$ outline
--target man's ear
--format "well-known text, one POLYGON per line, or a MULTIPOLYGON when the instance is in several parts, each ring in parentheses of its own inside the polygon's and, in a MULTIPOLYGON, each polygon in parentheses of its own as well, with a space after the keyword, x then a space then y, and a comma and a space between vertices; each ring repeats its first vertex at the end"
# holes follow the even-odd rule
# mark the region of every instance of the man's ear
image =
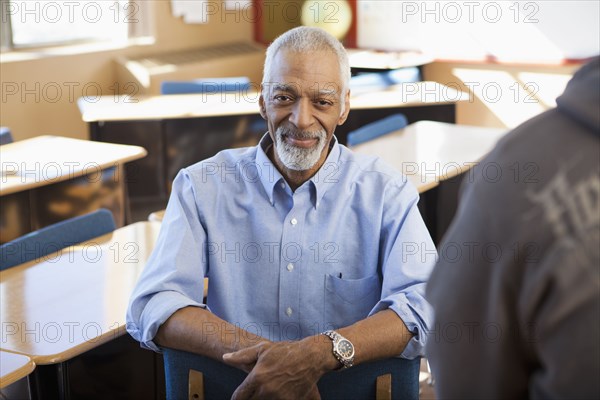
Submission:
POLYGON ((342 125, 346 120, 350 111, 350 90, 349 88, 344 97, 344 110, 341 114, 338 121, 338 125, 342 125))
POLYGON ((265 120, 267 120, 266 110, 265 103, 262 92, 261 93, 259 97, 259 110, 261 117, 265 120))

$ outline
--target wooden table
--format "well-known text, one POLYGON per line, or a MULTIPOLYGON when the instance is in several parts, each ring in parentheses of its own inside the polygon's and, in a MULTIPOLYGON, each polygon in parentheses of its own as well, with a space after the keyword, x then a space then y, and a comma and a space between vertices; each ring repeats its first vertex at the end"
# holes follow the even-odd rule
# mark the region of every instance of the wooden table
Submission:
POLYGON ((467 171, 487 154, 494 147, 498 140, 506 134, 507 130, 503 129, 468 126, 430 121, 419 121, 403 129, 351 148, 355 153, 376 155, 403 173, 418 186, 426 186, 444 181, 467 171))
POLYGON ((421 210, 435 242, 439 242, 452 218, 457 204, 457 193, 460 177, 485 156, 508 131, 504 129, 477 127, 430 121, 419 121, 403 129, 353 147, 353 151, 360 154, 376 155, 406 175, 424 197, 421 210), (436 188, 443 181, 451 182, 442 187, 436 188))
MULTIPOLYGON (((128 162, 144 157, 147 153, 143 147, 112 144, 54 136, 39 136, 34 138, 0 146, 0 163, 2 175, 0 186, 0 217, 3 222, 0 226, 0 243, 4 243, 32 231, 62 220, 89 212, 102 207, 110 209, 113 213, 117 226, 124 226, 127 208, 127 197, 123 165, 128 162)), ((134 175, 127 179, 136 179, 134 175)))
MULTIPOLYGON (((109 342, 114 341, 125 334, 125 317, 130 295, 141 272, 146 264, 159 232, 160 222, 141 222, 118 229, 114 232, 50 255, 40 262, 29 262, 1 272, 0 277, 0 319, 3 326, 1 349, 29 356, 37 366, 33 376, 40 370, 48 374, 48 368, 44 369, 45 365, 60 365, 62 370, 68 370, 66 362, 109 342)), ((38 383, 37 393, 45 393, 57 390, 51 382, 38 383)))
MULTIPOLYGON (((142 179, 129 183, 129 191, 133 201, 155 199, 145 214, 165 207, 173 178, 182 168, 209 157, 226 148, 255 145, 268 128, 259 114, 258 91, 244 93, 172 95, 168 96, 154 96, 137 98, 105 96, 92 103, 83 98, 77 101, 83 120, 89 123, 90 136, 93 140, 141 145, 148 150, 148 157, 134 163, 142 179)), ((351 93, 351 111, 344 125, 337 127, 335 132, 340 143, 345 144, 347 133, 366 124, 399 112, 404 113, 410 123, 425 119, 448 122, 455 122, 455 104, 468 99, 468 94, 435 82, 419 82, 393 85, 386 87, 361 87, 351 93)))
POLYGON ((0 388, 3 388, 29 375, 35 369, 35 364, 29 357, 22 355, 4 351, 0 351, 0 388))
POLYGON ((411 67, 418 67, 435 61, 432 57, 417 51, 380 51, 365 49, 347 49, 350 67, 354 71, 375 71, 388 70, 411 67))

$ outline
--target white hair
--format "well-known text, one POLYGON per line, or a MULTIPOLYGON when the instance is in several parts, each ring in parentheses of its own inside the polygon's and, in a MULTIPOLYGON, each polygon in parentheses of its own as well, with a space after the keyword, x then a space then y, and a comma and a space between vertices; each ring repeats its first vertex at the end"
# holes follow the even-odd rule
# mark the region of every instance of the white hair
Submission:
POLYGON ((329 51, 334 53, 337 57, 340 68, 340 74, 342 82, 342 90, 341 95, 343 104, 344 97, 349 87, 351 73, 347 53, 343 45, 334 37, 321 28, 301 26, 287 31, 275 39, 269 46, 266 51, 266 56, 263 73, 263 86, 269 82, 271 75, 271 68, 275 55, 282 49, 300 53, 310 53, 320 51, 329 51))

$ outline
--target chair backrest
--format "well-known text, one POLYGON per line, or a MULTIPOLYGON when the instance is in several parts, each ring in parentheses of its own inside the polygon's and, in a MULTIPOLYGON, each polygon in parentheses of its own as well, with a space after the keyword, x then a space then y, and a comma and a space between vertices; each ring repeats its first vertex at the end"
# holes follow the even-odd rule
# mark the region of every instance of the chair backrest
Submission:
POLYGON ((8 144, 13 142, 13 138, 9 129, 10 128, 4 127, 0 127, 0 145, 8 144))
POLYGON ((347 146, 354 146, 374 139, 381 136, 406 127, 408 123, 407 119, 404 115, 399 113, 400 114, 395 114, 374 122, 365 125, 351 132, 347 136, 347 146))
POLYGON ((86 241, 113 231, 116 225, 112 214, 108 209, 100 209, 93 212, 62 221, 27 234, 0 246, 0 271, 47 255, 72 245, 86 241))
POLYGON ((419 68, 415 67, 409 67, 387 71, 379 72, 361 73, 352 77, 350 81, 350 87, 353 93, 362 92, 364 88, 370 90, 377 89, 382 90, 389 86, 404 83, 409 83, 418 82, 422 80, 421 74, 419 68))
POLYGON ((207 78, 188 81, 163 81, 161 84, 161 94, 165 95, 178 94, 209 93, 237 92, 246 91, 250 88, 250 81, 248 77, 233 77, 229 78, 207 78))
MULTIPOLYGON (((398 399, 419 399, 419 377, 420 359, 410 360, 394 358, 379 361, 363 364, 341 371, 335 371, 324 375, 318 383, 319 391, 323 400, 332 399, 368 399, 375 398, 377 378, 391 373, 391 398, 398 399)), ((164 348, 163 351, 166 383, 167 399, 188 399, 190 394, 189 390, 193 385, 190 376, 194 377, 200 371, 203 383, 203 393, 196 393, 200 398, 211 399, 230 398, 235 390, 245 378, 246 374, 240 370, 209 358, 182 351, 164 348)))

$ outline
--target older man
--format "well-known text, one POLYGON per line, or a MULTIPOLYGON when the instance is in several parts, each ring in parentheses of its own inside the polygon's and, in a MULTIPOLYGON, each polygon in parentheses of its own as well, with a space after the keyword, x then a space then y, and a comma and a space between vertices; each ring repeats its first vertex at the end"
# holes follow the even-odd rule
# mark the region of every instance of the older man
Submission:
POLYGON ((128 315, 128 331, 147 348, 158 350, 158 345, 198 353, 228 363, 250 373, 234 395, 238 398, 273 396, 290 398, 311 394, 318 398, 316 383, 325 372, 377 359, 396 356, 412 359, 422 354, 431 313, 422 293, 435 259, 435 249, 417 208, 418 194, 402 175, 375 158, 354 155, 333 137, 336 126, 344 123, 349 112, 349 65, 344 47, 335 39, 320 29, 300 27, 281 35, 267 50, 259 111, 268 124, 268 132, 256 147, 223 151, 212 158, 182 170, 176 177, 156 248, 134 292, 128 315), (208 302, 203 303, 203 278, 209 276, 208 302))

